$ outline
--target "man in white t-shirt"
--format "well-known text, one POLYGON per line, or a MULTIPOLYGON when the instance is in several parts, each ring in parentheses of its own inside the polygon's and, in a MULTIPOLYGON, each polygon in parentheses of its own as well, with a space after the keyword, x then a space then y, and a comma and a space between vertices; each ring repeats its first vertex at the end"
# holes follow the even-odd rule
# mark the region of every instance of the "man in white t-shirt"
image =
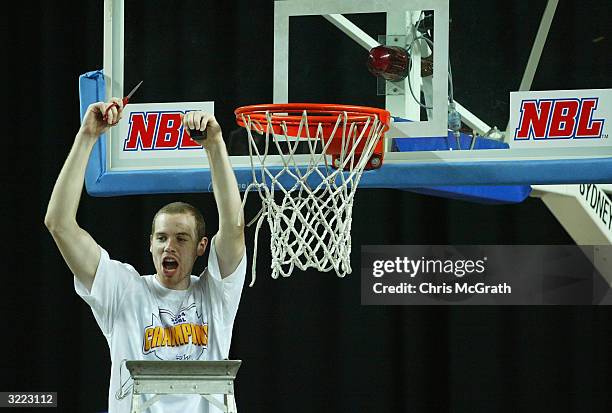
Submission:
MULTIPOLYGON (((156 274, 142 276, 130 265, 113 260, 75 220, 81 194, 86 166, 91 151, 99 136, 119 121, 123 108, 121 99, 113 98, 109 103, 99 102, 89 106, 72 148, 56 182, 44 221, 74 277, 75 290, 91 307, 96 320, 109 345, 112 365, 109 393, 109 413, 129 412, 132 397, 126 390, 126 380, 130 377, 123 360, 216 360, 228 358, 232 329, 245 279, 246 257, 244 238, 244 224, 237 182, 230 163, 220 127, 212 115, 202 112, 190 112, 182 118, 185 129, 203 131, 206 138, 197 141, 206 149, 210 165, 215 197, 219 215, 219 231, 210 241, 208 268, 198 277, 190 275, 197 257, 203 255, 209 243, 205 233, 204 219, 198 210, 189 204, 177 202, 167 205, 158 211, 153 220, 150 241, 150 249, 156 274)), ((164 396, 150 408, 149 412, 206 412, 215 410, 204 398, 197 396, 164 396)))

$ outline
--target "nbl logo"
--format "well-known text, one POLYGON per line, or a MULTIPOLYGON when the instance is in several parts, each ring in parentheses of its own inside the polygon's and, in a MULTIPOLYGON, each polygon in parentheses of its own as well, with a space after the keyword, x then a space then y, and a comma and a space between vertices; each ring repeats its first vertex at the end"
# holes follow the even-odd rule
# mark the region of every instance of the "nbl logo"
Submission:
POLYGON ((520 108, 521 114, 519 124, 515 131, 514 140, 519 140, 571 139, 601 138, 604 123, 604 119, 594 119, 594 114, 598 104, 598 98, 569 98, 567 99, 540 99, 522 100, 520 108))
POLYGON ((124 142, 124 151, 131 151, 168 150, 201 149, 202 147, 198 143, 191 139, 182 126, 181 115, 185 112, 179 111, 168 111, 164 112, 132 112, 129 119, 128 134, 124 142))

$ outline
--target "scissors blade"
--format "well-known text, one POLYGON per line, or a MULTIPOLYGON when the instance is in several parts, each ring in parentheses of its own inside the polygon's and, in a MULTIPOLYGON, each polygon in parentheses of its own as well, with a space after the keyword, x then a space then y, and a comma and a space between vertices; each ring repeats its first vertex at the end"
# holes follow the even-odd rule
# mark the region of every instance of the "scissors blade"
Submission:
POLYGON ((143 82, 144 81, 140 81, 130 92, 130 93, 125 97, 129 99, 141 85, 143 82))

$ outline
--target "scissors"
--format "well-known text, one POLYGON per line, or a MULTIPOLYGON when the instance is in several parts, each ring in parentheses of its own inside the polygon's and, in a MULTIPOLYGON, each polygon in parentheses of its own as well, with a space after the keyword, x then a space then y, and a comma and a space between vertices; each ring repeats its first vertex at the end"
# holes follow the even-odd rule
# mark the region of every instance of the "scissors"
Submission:
MULTIPOLYGON (((144 81, 140 81, 130 92, 127 96, 122 99, 123 106, 125 107, 128 103, 130 99, 135 92, 141 85, 144 81)), ((103 117, 103 120, 107 120, 109 110, 113 107, 117 107, 118 109, 119 105, 117 103, 113 102, 106 110, 103 117)))

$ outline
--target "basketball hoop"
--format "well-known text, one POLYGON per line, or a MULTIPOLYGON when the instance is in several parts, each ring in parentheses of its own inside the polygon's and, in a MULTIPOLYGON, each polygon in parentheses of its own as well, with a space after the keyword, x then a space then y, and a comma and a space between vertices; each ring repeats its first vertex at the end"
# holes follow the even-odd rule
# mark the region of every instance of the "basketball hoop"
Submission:
POLYGON ((354 195, 364 170, 380 168, 384 154, 382 137, 389 127, 390 115, 388 111, 376 108, 346 105, 293 103, 256 105, 241 107, 235 110, 236 122, 247 130, 253 182, 246 189, 244 203, 250 190, 257 190, 262 202, 262 209, 249 225, 257 220, 251 286, 255 283, 258 233, 265 219, 271 229, 272 278, 288 277, 296 267, 301 270, 314 268, 322 272, 334 270, 340 278, 352 272, 350 264, 352 209, 354 195), (253 129, 264 138, 264 150, 261 154, 253 135, 253 129), (272 161, 271 148, 277 148, 281 163, 272 161), (301 142, 306 148, 306 154, 297 154, 297 148, 301 142))

